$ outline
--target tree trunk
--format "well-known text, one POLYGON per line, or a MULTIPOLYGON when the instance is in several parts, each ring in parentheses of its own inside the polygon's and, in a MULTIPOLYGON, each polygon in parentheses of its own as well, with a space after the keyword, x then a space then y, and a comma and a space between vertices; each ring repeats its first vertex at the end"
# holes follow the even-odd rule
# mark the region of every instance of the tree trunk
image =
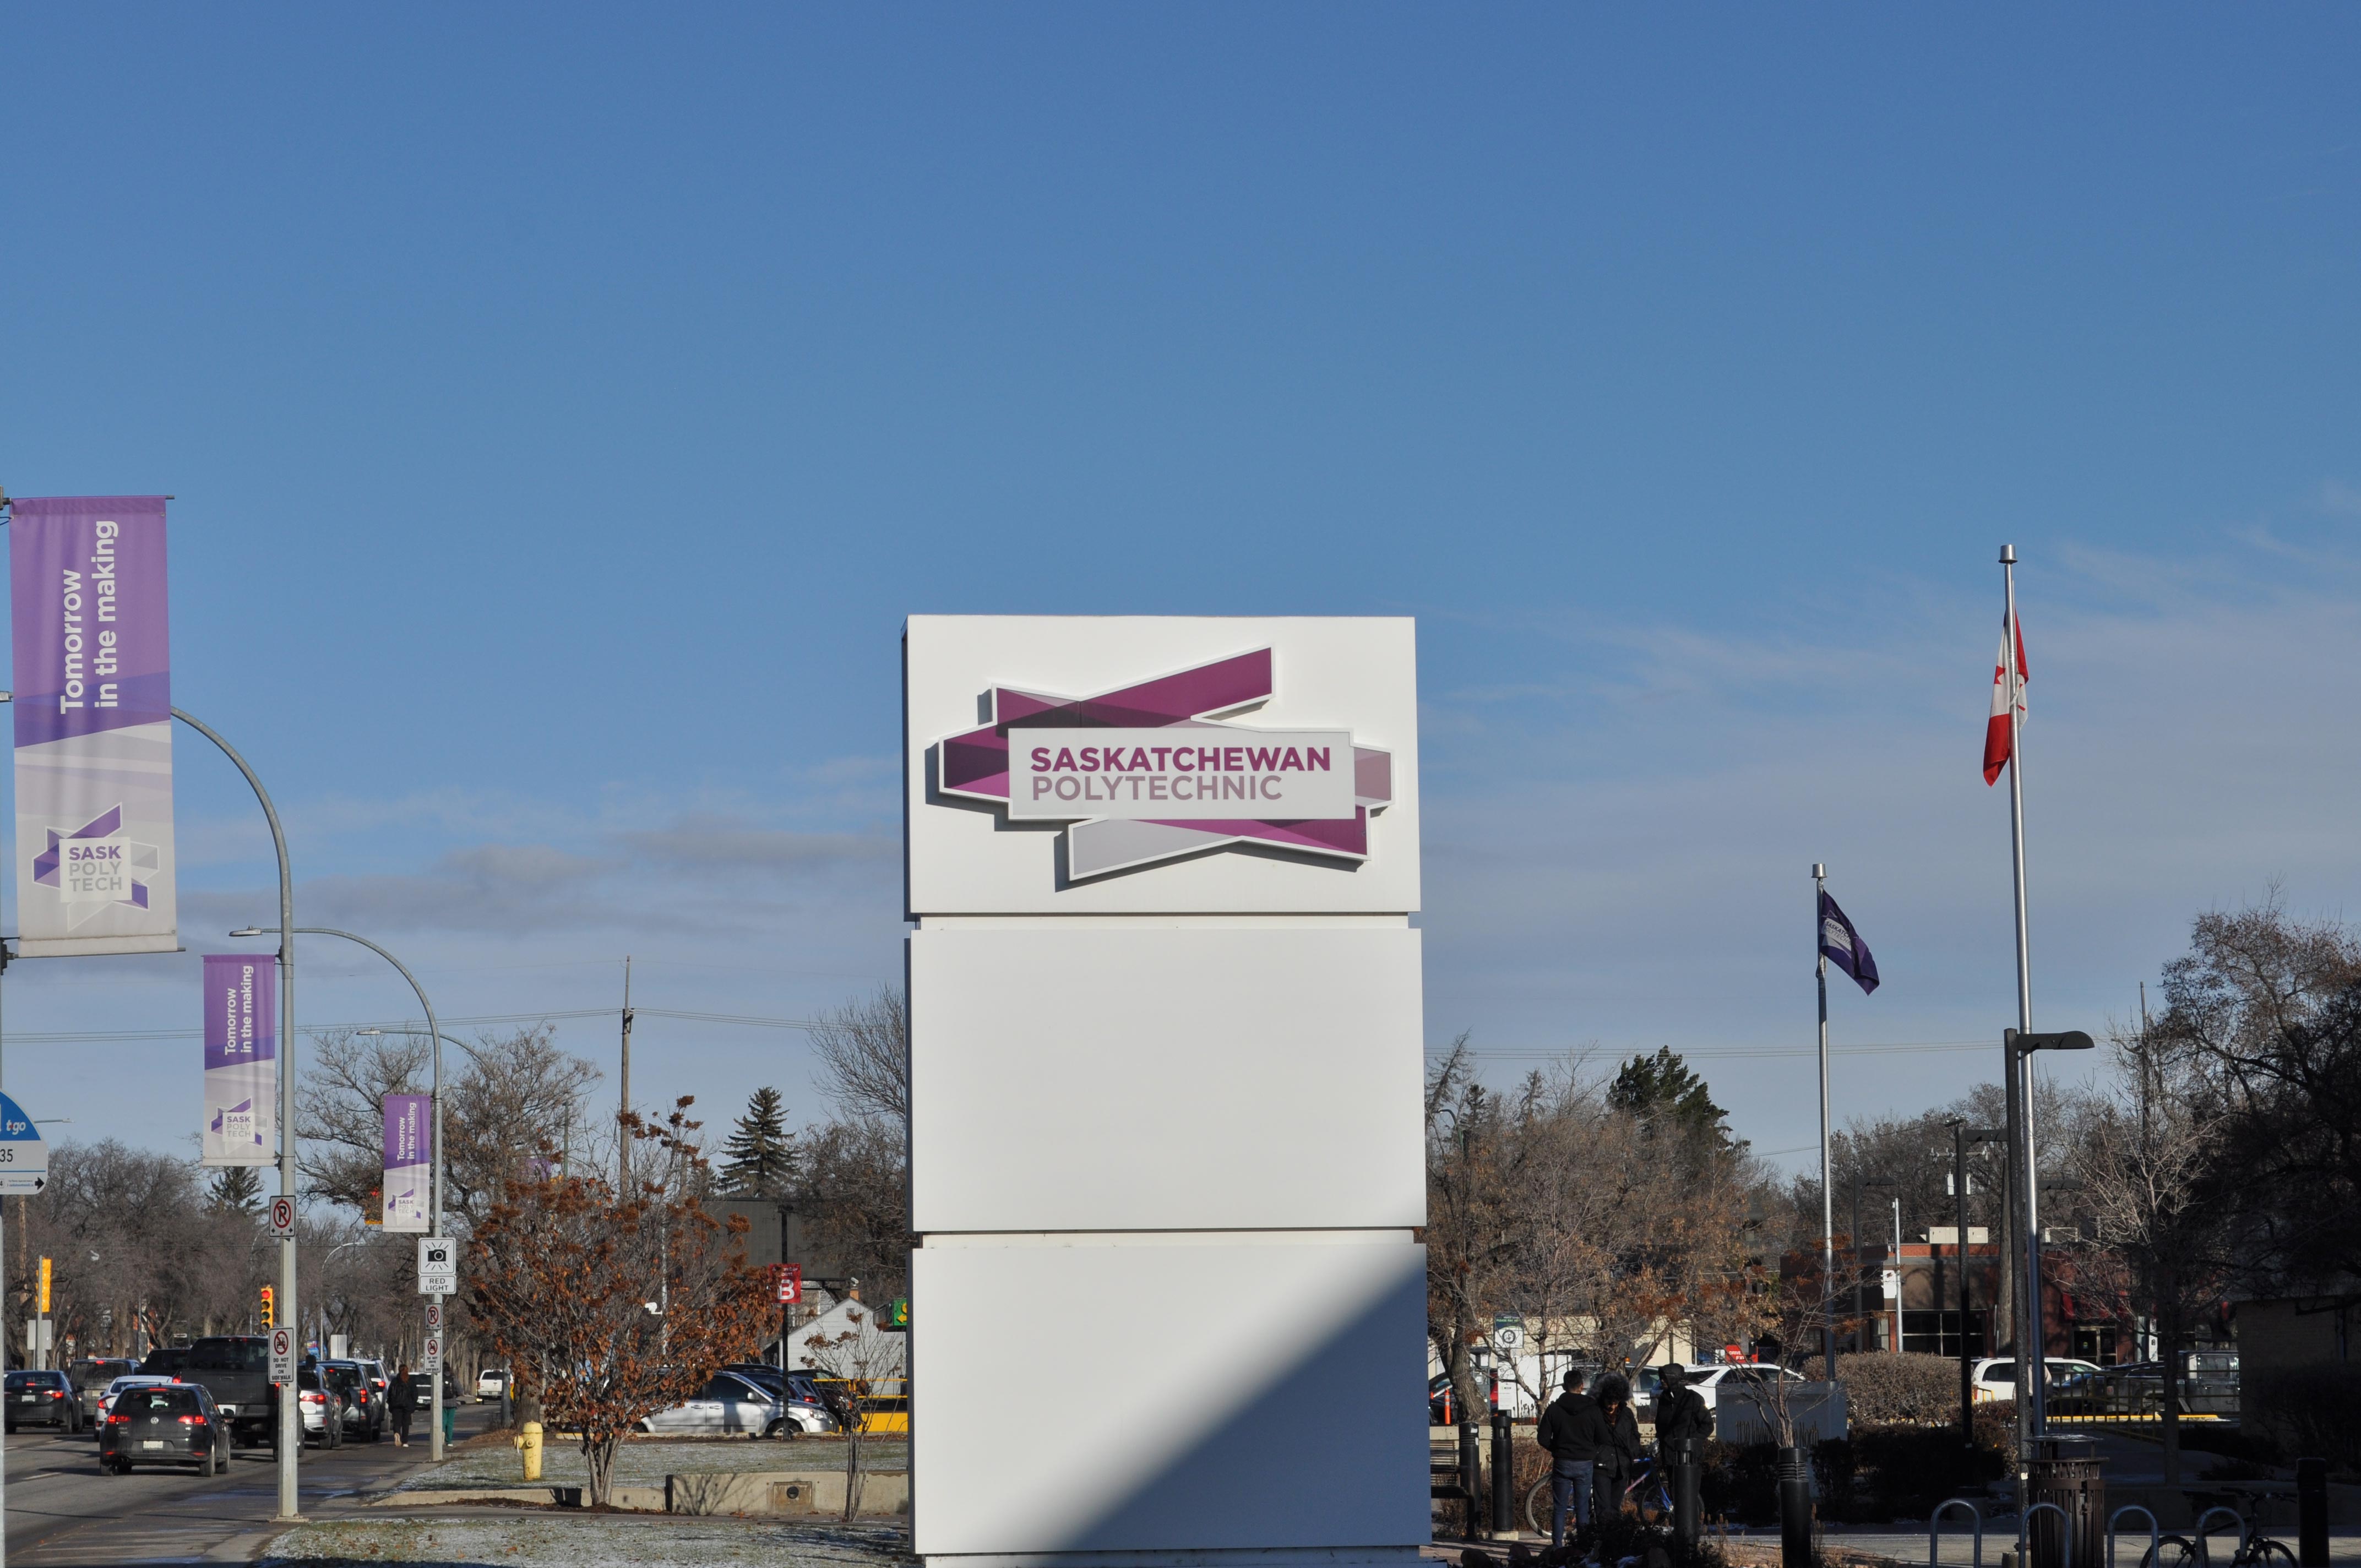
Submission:
POLYGON ((593 1506, 605 1507, 610 1500, 614 1461, 620 1435, 613 1434, 593 1441, 586 1431, 583 1448, 589 1474, 589 1501, 593 1506))
POLYGON ((848 1412, 851 1418, 845 1427, 847 1461, 843 1519, 849 1522, 855 1518, 859 1506, 862 1477, 859 1464, 861 1402, 856 1395, 848 1412))

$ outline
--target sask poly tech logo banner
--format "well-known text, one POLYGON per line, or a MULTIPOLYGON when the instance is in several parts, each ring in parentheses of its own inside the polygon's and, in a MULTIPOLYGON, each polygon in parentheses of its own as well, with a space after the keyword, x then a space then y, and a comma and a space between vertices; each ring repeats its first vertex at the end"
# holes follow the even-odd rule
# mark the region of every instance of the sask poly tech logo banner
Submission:
POLYGON ((1267 648, 1085 697, 993 687, 990 723, 939 740, 941 793, 1005 804, 1010 821, 1065 821, 1069 874, 1077 881, 1227 846, 1257 845, 1347 862, 1367 859, 1368 815, 1391 801, 1391 754, 1356 744, 1344 729, 1263 729, 1222 719, 1267 701, 1274 695, 1272 650, 1267 648))

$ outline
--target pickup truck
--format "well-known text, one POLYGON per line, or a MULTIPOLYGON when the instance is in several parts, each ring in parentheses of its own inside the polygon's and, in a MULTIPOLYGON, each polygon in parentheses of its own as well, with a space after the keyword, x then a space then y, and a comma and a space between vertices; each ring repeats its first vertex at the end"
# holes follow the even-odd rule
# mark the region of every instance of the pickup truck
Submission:
POLYGON ((269 1339, 261 1335, 201 1337, 189 1346, 185 1362, 176 1370, 181 1379, 205 1387, 219 1412, 230 1421, 232 1444, 267 1444, 271 1442, 277 1413, 269 1370, 269 1339))

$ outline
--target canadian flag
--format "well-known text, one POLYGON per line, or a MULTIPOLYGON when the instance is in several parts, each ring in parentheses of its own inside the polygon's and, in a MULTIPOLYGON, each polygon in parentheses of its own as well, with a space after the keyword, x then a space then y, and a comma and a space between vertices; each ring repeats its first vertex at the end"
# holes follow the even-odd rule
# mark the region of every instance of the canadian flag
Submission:
POLYGON ((2029 675, 2026 661, 2020 621, 2014 629, 2015 650, 2015 680, 2010 680, 2010 627, 2005 617, 2003 632, 1996 653, 1991 709, 1983 754, 1983 774, 1988 786, 1993 784, 2012 757, 2012 730, 2009 705, 2013 688, 2019 725, 2026 716, 2026 687, 2029 675))

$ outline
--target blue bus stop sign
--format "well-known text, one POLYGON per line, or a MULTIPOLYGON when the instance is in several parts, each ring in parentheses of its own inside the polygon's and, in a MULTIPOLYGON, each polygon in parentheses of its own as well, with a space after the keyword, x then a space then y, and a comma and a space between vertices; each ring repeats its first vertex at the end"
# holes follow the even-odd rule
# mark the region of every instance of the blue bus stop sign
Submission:
POLYGON ((47 1185, 48 1148, 29 1116, 11 1097, 0 1092, 0 1193, 31 1193, 42 1191, 47 1185))

